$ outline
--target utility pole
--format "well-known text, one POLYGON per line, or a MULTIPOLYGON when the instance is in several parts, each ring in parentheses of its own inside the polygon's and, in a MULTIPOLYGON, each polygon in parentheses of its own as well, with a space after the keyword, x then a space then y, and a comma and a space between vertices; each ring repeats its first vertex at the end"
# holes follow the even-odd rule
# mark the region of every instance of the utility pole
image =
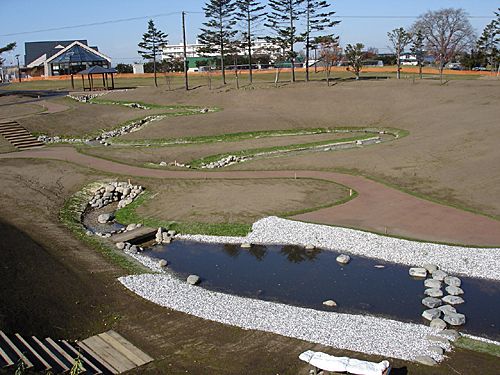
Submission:
POLYGON ((17 60, 18 72, 19 77, 18 77, 19 79, 20 84, 21 82, 21 73, 20 68, 19 57, 20 55, 18 54, 15 56, 17 60))
POLYGON ((184 66, 185 86, 185 90, 187 91, 189 90, 188 81, 188 77, 187 58, 187 46, 186 41, 185 22, 185 13, 183 10, 182 14, 182 18, 183 38, 184 58, 184 66))

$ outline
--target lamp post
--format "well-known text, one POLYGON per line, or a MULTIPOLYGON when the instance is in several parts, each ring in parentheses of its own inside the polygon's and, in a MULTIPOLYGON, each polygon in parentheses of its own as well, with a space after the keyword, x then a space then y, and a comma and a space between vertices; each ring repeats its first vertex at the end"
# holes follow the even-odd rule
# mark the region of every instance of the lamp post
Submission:
POLYGON ((15 56, 17 60, 18 71, 19 79, 20 84, 21 82, 21 73, 20 68, 19 57, 20 55, 18 54, 16 55, 15 56))

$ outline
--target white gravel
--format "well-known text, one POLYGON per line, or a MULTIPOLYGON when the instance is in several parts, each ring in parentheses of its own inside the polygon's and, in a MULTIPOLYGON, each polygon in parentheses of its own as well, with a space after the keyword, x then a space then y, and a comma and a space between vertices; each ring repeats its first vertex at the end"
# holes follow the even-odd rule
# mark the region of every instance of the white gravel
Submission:
MULTIPOLYGON (((335 313, 240 297, 206 290, 200 287, 190 285, 171 276, 158 266, 158 262, 140 254, 129 254, 159 274, 134 275, 118 278, 122 284, 142 297, 162 306, 206 319, 247 329, 259 330, 343 349, 412 361, 418 356, 429 356, 440 362, 444 357, 428 350, 430 345, 439 345, 449 351, 451 345, 427 340, 426 335, 439 335, 439 330, 428 326, 368 316, 335 313)), ((250 234, 245 237, 176 236, 181 239, 204 242, 233 243, 313 245, 320 248, 414 266, 421 266, 426 263, 433 263, 449 273, 500 280, 500 268, 499 249, 482 249, 448 246, 402 240, 349 229, 304 223, 272 217, 268 217, 255 223, 250 234)))

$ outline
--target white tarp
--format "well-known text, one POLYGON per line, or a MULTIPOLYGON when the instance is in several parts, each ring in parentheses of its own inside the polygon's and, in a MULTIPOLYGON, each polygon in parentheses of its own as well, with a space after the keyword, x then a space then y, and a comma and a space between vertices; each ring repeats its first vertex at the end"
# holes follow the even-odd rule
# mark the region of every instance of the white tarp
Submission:
POLYGON ((325 371, 342 372, 346 372, 357 375, 382 375, 385 370, 389 367, 390 363, 386 360, 376 363, 359 360, 346 357, 336 357, 325 353, 308 350, 299 355, 299 359, 300 359, 312 365, 325 371))

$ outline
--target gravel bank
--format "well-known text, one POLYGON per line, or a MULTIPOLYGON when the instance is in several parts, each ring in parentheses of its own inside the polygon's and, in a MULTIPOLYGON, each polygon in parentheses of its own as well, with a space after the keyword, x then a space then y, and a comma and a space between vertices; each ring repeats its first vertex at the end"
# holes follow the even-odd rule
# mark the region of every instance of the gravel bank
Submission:
MULTIPOLYGON (((321 311, 235 296, 206 290, 173 278, 153 260, 140 254, 129 254, 147 266, 161 273, 125 276, 119 279, 122 284, 139 295, 162 306, 210 320, 248 329, 260 330, 343 349, 412 361, 418 356, 429 356, 440 362, 444 357, 428 350, 430 345, 439 345, 448 351, 451 345, 427 340, 426 335, 439 335, 439 330, 423 325, 402 322, 370 316, 343 314, 321 311)), ((500 260, 496 257, 500 249, 476 249, 421 243, 391 238, 354 230, 297 222, 269 216, 255 223, 250 234, 245 237, 183 236, 178 238, 195 241, 226 243, 282 244, 313 245, 317 247, 419 267, 425 263, 434 263, 450 273, 499 280, 500 276, 500 260)))

